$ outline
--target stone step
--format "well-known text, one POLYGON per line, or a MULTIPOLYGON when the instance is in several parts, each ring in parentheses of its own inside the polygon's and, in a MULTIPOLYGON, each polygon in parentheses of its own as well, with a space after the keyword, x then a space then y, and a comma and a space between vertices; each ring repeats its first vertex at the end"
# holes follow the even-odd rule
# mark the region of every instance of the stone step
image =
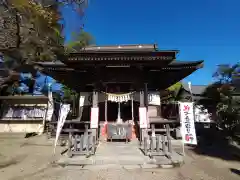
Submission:
POLYGON ((170 158, 169 160, 166 156, 154 156, 151 160, 148 156, 144 156, 144 154, 140 151, 139 146, 138 144, 134 143, 133 144, 129 143, 115 142, 117 143, 100 143, 97 148, 95 155, 92 156, 87 158, 88 157, 82 156, 74 156, 71 158, 66 157, 59 160, 58 164, 65 166, 81 166, 85 168, 93 168, 93 166, 98 166, 95 168, 99 168, 101 166, 105 166, 107 167, 112 166, 117 167, 122 166, 120 167, 126 166, 138 168, 141 167, 141 168, 146 167, 159 168, 159 167, 163 168, 172 167, 179 161, 180 161, 179 155, 175 154, 174 155, 171 160, 170 158))
POLYGON ((115 159, 108 157, 102 158, 104 157, 97 157, 99 158, 94 157, 86 158, 82 156, 81 157, 69 158, 59 160, 57 163, 58 164, 62 166, 77 166, 86 169, 98 168, 111 167, 115 168, 119 167, 134 168, 132 169, 139 168, 169 168, 178 167, 184 162, 175 162, 175 163, 166 157, 164 156, 158 156, 153 158, 155 159, 148 159, 150 158, 143 159, 128 157, 123 157, 116 159, 115 159))
POLYGON ((108 169, 106 170, 115 169, 123 169, 123 168, 127 170, 142 169, 155 169, 161 167, 161 166, 153 164, 136 165, 125 165, 111 164, 107 164, 105 165, 92 165, 76 166, 68 166, 64 167, 67 169, 69 168, 71 170, 101 170, 108 169))
POLYGON ((120 158, 106 157, 95 156, 95 157, 86 158, 82 156, 78 156, 78 157, 69 158, 65 157, 66 158, 61 158, 58 162, 58 164, 62 165, 73 166, 93 165, 105 165, 109 164, 124 165, 142 165, 148 163, 150 163, 150 160, 142 158, 137 157, 125 156, 120 156, 120 158))

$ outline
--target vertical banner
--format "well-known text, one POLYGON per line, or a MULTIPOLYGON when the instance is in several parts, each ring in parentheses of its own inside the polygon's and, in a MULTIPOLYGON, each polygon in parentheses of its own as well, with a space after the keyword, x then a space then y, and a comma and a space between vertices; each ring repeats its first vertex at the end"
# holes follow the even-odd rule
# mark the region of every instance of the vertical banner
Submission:
POLYGON ((91 110, 91 117, 90 128, 98 128, 99 113, 99 108, 97 107, 92 107, 91 110))
POLYGON ((146 107, 139 107, 139 116, 140 124, 140 128, 147 128, 148 124, 147 121, 148 123, 147 115, 147 111, 146 107))
POLYGON ((48 106, 47 110, 46 119, 47 121, 51 121, 52 120, 52 116, 54 111, 54 105, 52 93, 50 90, 48 93, 48 104, 47 108, 48 106))
POLYGON ((54 154, 55 152, 55 151, 58 139, 60 135, 61 131, 66 119, 68 114, 70 110, 70 104, 61 104, 60 106, 59 115, 57 127, 56 136, 54 147, 54 154))
POLYGON ((180 106, 180 112, 181 128, 183 143, 186 144, 190 144, 197 145, 197 141, 195 129, 194 118, 193 103, 191 102, 180 102, 179 108, 180 106))

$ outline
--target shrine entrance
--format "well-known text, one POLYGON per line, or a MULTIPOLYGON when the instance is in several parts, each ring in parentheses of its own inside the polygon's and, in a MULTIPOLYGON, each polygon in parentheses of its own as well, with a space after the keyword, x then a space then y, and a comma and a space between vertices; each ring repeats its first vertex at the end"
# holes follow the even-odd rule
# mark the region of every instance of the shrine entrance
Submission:
MULTIPOLYGON (((120 116, 123 122, 126 122, 132 120, 132 110, 131 103, 129 100, 128 102, 124 102, 120 104, 120 116)), ((118 108, 119 104, 116 102, 109 102, 108 100, 107 105, 107 121, 110 122, 116 122, 116 121, 118 117, 118 108)), ((104 122, 105 120, 105 103, 99 103, 99 118, 100 122, 104 122)), ((133 110, 133 114, 135 120, 138 116, 138 111, 139 103, 135 101, 134 100, 133 110)))
MULTIPOLYGON (((135 124, 138 125, 138 122, 135 121, 136 115, 135 117, 135 112, 138 107, 136 107, 137 103, 134 103, 134 93, 136 92, 124 93, 111 93, 103 92, 104 96, 105 96, 104 109, 104 121, 102 125, 102 129, 100 135, 101 136, 105 136, 103 137, 107 140, 124 140, 128 141, 136 137, 135 128, 135 124)), ((102 119, 103 108, 99 107, 100 112, 99 113, 100 118, 102 119)))

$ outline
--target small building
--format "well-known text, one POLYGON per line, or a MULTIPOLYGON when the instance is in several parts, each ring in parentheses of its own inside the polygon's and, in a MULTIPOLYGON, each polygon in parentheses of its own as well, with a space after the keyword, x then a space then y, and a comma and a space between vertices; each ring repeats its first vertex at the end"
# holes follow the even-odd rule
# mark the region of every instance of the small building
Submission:
POLYGON ((178 101, 185 102, 185 101, 190 102, 194 102, 195 104, 194 106, 195 122, 200 123, 211 123, 212 121, 212 116, 210 112, 205 108, 204 108, 202 104, 202 100, 206 100, 206 97, 204 97, 204 93, 206 90, 207 86, 205 85, 191 85, 191 90, 189 86, 189 85, 185 83, 181 83, 181 86, 176 90, 163 98, 163 104, 165 103, 164 114, 165 116, 170 118, 174 117, 177 118, 178 114, 178 101))
POLYGON ((204 97, 204 94, 208 86, 204 85, 192 85, 190 89, 188 84, 184 84, 184 82, 182 87, 183 87, 179 93, 179 98, 183 100, 181 101, 191 101, 195 102, 195 112, 194 110, 195 116, 195 122, 200 123, 211 123, 213 120, 212 114, 207 110, 209 109, 204 108, 202 104, 201 103, 202 100, 206 100, 206 97, 204 97))
POLYGON ((16 95, 18 96, 0 96, 0 104, 1 108, 0 115, 0 132, 25 133, 35 132, 38 133, 43 133, 45 124, 48 106, 48 97, 44 96, 38 96, 26 95, 22 96, 16 95))

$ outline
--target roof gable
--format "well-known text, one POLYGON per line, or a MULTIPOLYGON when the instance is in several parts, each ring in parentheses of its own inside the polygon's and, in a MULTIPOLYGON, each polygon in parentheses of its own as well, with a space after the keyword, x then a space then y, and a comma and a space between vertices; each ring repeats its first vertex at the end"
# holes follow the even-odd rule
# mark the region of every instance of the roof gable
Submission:
MULTIPOLYGON (((193 85, 191 86, 192 92, 192 93, 196 95, 200 95, 203 94, 207 87, 206 85, 193 85)), ((188 84, 184 84, 183 82, 183 86, 184 90, 188 91, 189 93, 190 91, 188 84)))

